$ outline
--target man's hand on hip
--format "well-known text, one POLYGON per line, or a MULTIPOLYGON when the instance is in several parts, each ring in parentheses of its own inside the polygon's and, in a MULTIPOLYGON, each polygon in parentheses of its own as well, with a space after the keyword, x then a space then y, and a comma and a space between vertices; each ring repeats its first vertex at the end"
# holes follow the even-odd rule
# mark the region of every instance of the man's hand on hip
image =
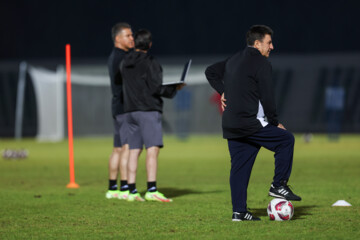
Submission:
POLYGON ((224 94, 224 92, 221 96, 221 105, 222 111, 224 111, 226 106, 225 101, 226 103, 226 100, 224 94))

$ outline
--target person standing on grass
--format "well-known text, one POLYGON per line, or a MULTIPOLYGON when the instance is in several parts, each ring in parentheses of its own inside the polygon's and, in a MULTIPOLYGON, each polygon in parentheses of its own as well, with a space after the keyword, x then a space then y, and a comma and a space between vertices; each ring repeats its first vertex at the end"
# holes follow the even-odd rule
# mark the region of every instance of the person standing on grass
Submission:
POLYGON ((156 181, 159 149, 163 147, 162 130, 162 115, 163 101, 161 97, 173 98, 177 91, 185 84, 162 86, 162 67, 153 56, 149 55, 148 52, 152 44, 152 34, 147 30, 143 29, 134 34, 135 46, 135 51, 133 51, 126 56, 121 64, 121 71, 123 78, 124 102, 124 109, 126 113, 129 127, 129 134, 128 141, 130 149, 130 155, 128 165, 128 183, 130 191, 128 201, 145 201, 137 191, 136 186, 136 174, 138 163, 138 159, 145 144, 146 151, 147 187, 145 199, 149 201, 169 202, 173 201, 157 190, 156 181))
POLYGON ((134 41, 131 26, 127 23, 118 23, 112 27, 112 38, 114 43, 114 47, 108 59, 108 67, 110 78, 112 94, 112 112, 114 127, 114 131, 113 150, 109 160, 109 187, 105 197, 109 199, 114 198, 123 199, 127 199, 129 191, 127 181, 127 166, 129 155, 129 148, 126 137, 128 128, 126 127, 123 103, 123 94, 121 82, 120 63, 126 55, 134 46, 134 41), (120 170, 120 190, 118 190, 117 180, 119 173, 120 170))
POLYGON ((260 219, 247 210, 247 189, 254 161, 259 151, 262 146, 275 152, 275 174, 269 192, 269 196, 291 200, 298 201, 302 199, 293 193, 287 184, 290 177, 293 162, 294 136, 278 121, 273 90, 272 73, 272 66, 267 59, 274 48, 272 41, 273 31, 268 27, 263 25, 253 25, 246 35, 247 47, 226 60, 212 65, 206 69, 205 74, 210 84, 221 96, 224 111, 222 119, 223 137, 228 140, 228 146, 231 158, 230 184, 233 210, 232 221, 255 221, 260 219))

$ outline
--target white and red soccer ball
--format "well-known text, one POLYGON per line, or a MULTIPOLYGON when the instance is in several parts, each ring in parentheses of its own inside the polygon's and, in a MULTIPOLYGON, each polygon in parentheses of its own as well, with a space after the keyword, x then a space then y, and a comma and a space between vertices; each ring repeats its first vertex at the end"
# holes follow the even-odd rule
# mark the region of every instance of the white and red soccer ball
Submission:
POLYGON ((270 220, 280 221, 284 221, 289 220, 293 217, 294 212, 294 208, 291 202, 284 199, 282 199, 276 198, 271 201, 268 206, 267 211, 270 220))

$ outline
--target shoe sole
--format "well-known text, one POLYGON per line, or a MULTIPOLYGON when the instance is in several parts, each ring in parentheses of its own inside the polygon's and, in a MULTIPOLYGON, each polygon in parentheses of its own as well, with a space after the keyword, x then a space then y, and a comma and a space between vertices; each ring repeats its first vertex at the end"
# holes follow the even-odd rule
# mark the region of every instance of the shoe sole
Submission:
POLYGON ((121 200, 127 200, 128 196, 119 196, 118 199, 121 200))
POLYGON ((170 199, 164 199, 156 196, 152 197, 149 197, 145 196, 145 200, 149 201, 164 202, 171 202, 174 200, 170 199))
POLYGON ((236 219, 232 219, 233 222, 248 221, 261 221, 259 220, 244 220, 236 219))
POLYGON ((161 202, 172 202, 172 200, 168 199, 170 200, 165 200, 155 199, 145 198, 146 201, 161 202))
POLYGON ((123 200, 127 200, 127 196, 123 197, 125 196, 107 196, 106 194, 106 198, 109 199, 116 199, 123 200))
POLYGON ((107 196, 106 194, 106 198, 109 199, 118 199, 118 196, 107 196))

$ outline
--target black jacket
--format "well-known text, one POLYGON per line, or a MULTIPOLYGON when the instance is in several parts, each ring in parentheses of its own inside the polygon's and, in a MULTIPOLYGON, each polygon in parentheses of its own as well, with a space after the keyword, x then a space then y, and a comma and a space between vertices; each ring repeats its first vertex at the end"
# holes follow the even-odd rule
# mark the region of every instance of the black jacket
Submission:
POLYGON ((173 98, 176 93, 176 86, 162 86, 162 67, 156 60, 154 57, 145 53, 133 51, 126 56, 121 64, 121 71, 123 79, 124 107, 125 112, 142 111, 155 111, 162 112, 163 105, 163 101, 161 97, 173 98))
POLYGON ((108 67, 110 79, 112 95, 112 116, 115 118, 116 115, 124 113, 123 100, 122 86, 121 83, 122 82, 121 77, 120 68, 119 70, 120 63, 123 59, 127 53, 127 52, 124 51, 118 48, 114 47, 108 59, 108 67))
POLYGON ((277 126, 278 122, 275 103, 272 78, 272 68, 270 63, 256 48, 248 47, 243 51, 237 53, 225 61, 217 63, 208 67, 205 72, 207 78, 211 86, 220 94, 224 93, 227 105, 223 114, 222 124, 223 130, 223 137, 229 139, 245 137, 256 132, 266 124, 266 121, 271 124, 277 126), (262 125, 260 119, 265 120, 262 125), (260 116, 262 112, 262 118, 260 116))

